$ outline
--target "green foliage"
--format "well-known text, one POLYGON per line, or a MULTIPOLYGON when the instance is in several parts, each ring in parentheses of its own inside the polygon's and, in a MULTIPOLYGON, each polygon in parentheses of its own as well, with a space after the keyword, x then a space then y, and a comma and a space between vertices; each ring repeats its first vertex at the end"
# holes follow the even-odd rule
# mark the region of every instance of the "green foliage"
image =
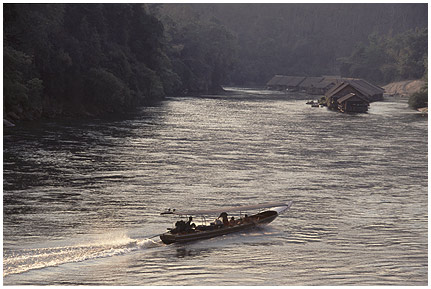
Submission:
POLYGON ((422 77, 427 68, 427 29, 419 29, 406 32, 406 28, 424 27, 427 21, 426 4, 280 4, 274 5, 258 4, 93 4, 4 4, 4 112, 26 115, 42 112, 60 111, 52 107, 61 108, 73 113, 124 111, 130 108, 160 100, 166 95, 179 95, 185 92, 197 93, 218 91, 221 84, 263 84, 275 74, 314 75, 338 73, 336 59, 342 56, 351 55, 342 59, 341 71, 344 75, 362 77, 379 82, 386 82, 398 79, 422 77), (371 31, 403 33, 388 37, 371 31), (366 44, 353 46, 362 41, 366 44))
POLYGON ((340 59, 341 63, 340 71, 343 76, 363 78, 371 80, 378 83, 386 83, 399 80, 408 79, 418 79, 423 77, 427 70, 427 42, 428 36, 426 28, 422 29, 411 30, 391 37, 388 36, 384 37, 374 33, 369 36, 369 42, 366 46, 362 44, 356 47, 349 57, 340 59))
POLYGON ((155 17, 149 14, 144 4, 4 4, 4 40, 5 60, 4 75, 5 111, 11 110, 13 105, 21 105, 24 115, 26 110, 42 109, 47 112, 54 111, 48 106, 56 105, 75 113, 85 113, 85 109, 94 113, 101 113, 124 110, 161 99, 168 93, 175 94, 181 88, 180 78, 173 70, 171 62, 166 53, 167 48, 164 38, 164 29, 162 23, 155 17))
POLYGON ((31 75, 32 61, 30 57, 24 53, 16 50, 8 46, 5 46, 3 52, 3 61, 4 77, 3 81, 4 107, 4 112, 12 111, 33 105, 40 106, 41 104, 41 100, 40 96, 43 89, 42 81, 40 79, 36 78, 29 79, 31 75))
POLYGON ((43 81, 38 78, 33 78, 29 80, 28 80, 26 84, 26 86, 28 89, 28 97, 30 101, 30 106, 34 107, 41 108, 42 102, 42 95, 44 87, 43 85, 43 81))
POLYGON ((219 23, 214 18, 209 21, 201 18, 197 15, 189 15, 192 17, 183 18, 175 11, 168 11, 164 10, 165 15, 162 19, 165 25, 167 37, 170 47, 169 56, 173 63, 172 69, 181 79, 174 79, 177 84, 181 84, 181 90, 191 92, 216 92, 220 90, 221 85, 226 81, 229 73, 233 66, 237 47, 236 44, 236 39, 228 29, 219 23))
POLYGON ((95 106, 100 106, 104 110, 109 111, 113 111, 123 108, 126 100, 129 95, 127 88, 124 83, 113 74, 109 72, 102 68, 92 68, 90 70, 85 78, 85 90, 87 98, 89 103, 95 106))
POLYGON ((424 107, 428 107, 428 90, 427 83, 417 92, 412 94, 409 99, 408 103, 410 108, 416 109, 424 107))
MULTIPOLYGON (((350 55, 358 42, 368 43, 370 34, 377 30, 380 34, 397 34, 416 27, 428 27, 427 4, 365 4, 361 3, 307 4, 280 3, 276 4, 248 3, 246 4, 167 4, 157 8, 168 31, 173 26, 177 28, 170 34, 179 38, 183 37, 185 23, 207 23, 214 19, 213 23, 224 26, 236 38, 234 42, 235 52, 232 70, 226 69, 223 81, 238 85, 264 84, 276 74, 312 76, 327 75, 338 75, 340 63, 336 59, 350 55)), ((364 69, 365 63, 355 63, 351 70, 375 78, 390 78, 391 69, 386 68, 388 75, 375 69, 364 69)), ((366 63, 373 64, 372 59, 380 61, 380 48, 365 51, 365 46, 364 51, 373 55, 366 63)), ((343 70, 349 71, 351 64, 343 70)), ((195 66, 188 65, 191 70, 195 66)), ((378 38, 370 41, 378 41, 378 38)))
POLYGON ((4 92, 3 90, 4 96, 4 108, 7 111, 11 110, 13 106, 15 106, 21 104, 25 105, 28 101, 28 90, 26 86, 19 82, 13 81, 9 79, 5 79, 4 82, 4 92))

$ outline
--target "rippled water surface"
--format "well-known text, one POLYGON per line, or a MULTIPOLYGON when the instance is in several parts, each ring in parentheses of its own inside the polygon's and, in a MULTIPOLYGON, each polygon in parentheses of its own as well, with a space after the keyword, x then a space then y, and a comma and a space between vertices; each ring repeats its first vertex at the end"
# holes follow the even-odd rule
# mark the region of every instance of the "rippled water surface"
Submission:
POLYGON ((408 110, 406 100, 392 99, 372 104, 367 114, 348 115, 305 105, 304 98, 264 91, 231 89, 230 95, 169 99, 157 106, 142 109, 131 117, 106 120, 55 120, 23 125, 4 131, 3 281, 5 285, 33 284, 38 285, 427 285, 428 264, 427 239, 427 118, 408 110), (158 238, 148 239, 173 225, 175 219, 158 214, 167 207, 205 209, 226 205, 241 205, 294 200, 293 207, 264 228, 181 245, 163 245, 158 238))

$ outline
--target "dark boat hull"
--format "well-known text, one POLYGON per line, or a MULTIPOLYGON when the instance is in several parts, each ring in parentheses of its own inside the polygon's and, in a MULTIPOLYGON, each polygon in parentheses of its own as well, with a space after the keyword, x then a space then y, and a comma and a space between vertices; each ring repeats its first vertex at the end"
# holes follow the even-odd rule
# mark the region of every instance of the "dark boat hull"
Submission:
POLYGON ((249 229, 272 222, 279 214, 275 211, 266 211, 249 217, 251 221, 247 223, 238 225, 230 226, 225 226, 221 228, 207 231, 201 231, 189 233, 175 234, 170 233, 170 232, 159 235, 162 242, 166 244, 177 243, 181 243, 211 238, 224 235, 235 232, 243 231, 249 229))

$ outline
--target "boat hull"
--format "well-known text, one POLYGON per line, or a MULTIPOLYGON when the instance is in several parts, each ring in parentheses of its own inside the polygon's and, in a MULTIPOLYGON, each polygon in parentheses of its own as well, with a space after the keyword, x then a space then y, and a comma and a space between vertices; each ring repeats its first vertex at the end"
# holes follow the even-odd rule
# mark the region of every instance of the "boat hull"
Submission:
POLYGON ((207 239, 232 233, 247 230, 258 226, 267 224, 273 221, 279 214, 275 211, 266 211, 264 212, 250 216, 250 222, 243 224, 231 226, 223 226, 222 228, 205 231, 200 231, 189 233, 185 233, 173 234, 169 232, 161 235, 160 236, 161 241, 166 244, 178 243, 182 243, 194 241, 203 239, 207 239))

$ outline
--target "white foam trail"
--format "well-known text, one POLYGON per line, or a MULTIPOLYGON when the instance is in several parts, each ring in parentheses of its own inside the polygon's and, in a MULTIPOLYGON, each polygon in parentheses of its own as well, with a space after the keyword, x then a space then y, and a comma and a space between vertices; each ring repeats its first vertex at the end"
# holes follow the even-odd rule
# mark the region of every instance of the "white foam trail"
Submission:
POLYGON ((151 248, 160 246, 160 241, 155 241, 152 239, 144 239, 142 240, 137 242, 138 247, 141 248, 151 248))
POLYGON ((3 264, 3 277, 8 275, 22 273, 31 270, 61 265, 62 264, 80 262, 91 259, 102 258, 118 255, 125 254, 136 250, 155 247, 161 244, 150 239, 144 239, 140 240, 127 237, 122 238, 111 240, 102 240, 97 242, 70 246, 46 248, 26 249, 10 253, 4 253, 3 264))

